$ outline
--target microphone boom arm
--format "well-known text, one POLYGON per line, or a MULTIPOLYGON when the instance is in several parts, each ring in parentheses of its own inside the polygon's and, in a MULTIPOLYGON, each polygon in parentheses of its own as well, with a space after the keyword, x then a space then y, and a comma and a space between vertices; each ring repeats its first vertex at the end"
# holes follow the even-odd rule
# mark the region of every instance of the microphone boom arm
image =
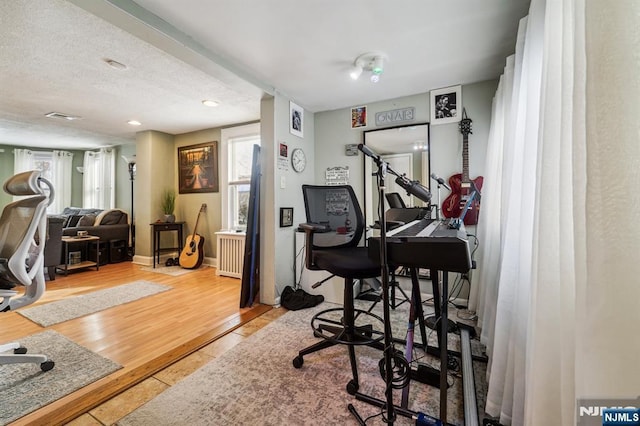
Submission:
POLYGON ((358 149, 368 156, 371 157, 381 170, 384 175, 387 171, 397 177, 395 182, 405 190, 408 195, 412 195, 424 202, 429 203, 431 199, 431 194, 428 188, 420 184, 420 182, 416 180, 413 181, 406 177, 406 173, 401 175, 392 169, 387 162, 382 159, 380 155, 363 144, 359 144, 358 149))

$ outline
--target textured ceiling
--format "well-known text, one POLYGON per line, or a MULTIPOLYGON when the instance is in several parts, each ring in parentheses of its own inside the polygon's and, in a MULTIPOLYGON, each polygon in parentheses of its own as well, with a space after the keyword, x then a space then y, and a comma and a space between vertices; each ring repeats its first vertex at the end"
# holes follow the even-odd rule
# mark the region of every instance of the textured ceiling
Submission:
POLYGON ((259 119, 260 98, 265 94, 282 93, 310 111, 318 112, 424 92, 449 85, 472 83, 497 77, 514 46, 518 20, 527 13, 529 0, 453 0, 445 2, 434 0, 370 0, 303 2, 296 0, 218 0, 214 2, 199 0, 94 0, 0 1, 0 144, 81 149, 132 142, 137 131, 149 129, 175 134, 259 119), (350 81, 347 72, 357 55, 372 50, 384 52, 389 58, 380 82, 372 85, 366 78, 350 81), (54 111, 83 117, 79 120, 67 121, 44 118, 44 114, 54 111), (107 57, 128 65, 126 70, 113 70, 103 62, 107 57), (215 99, 222 103, 216 109, 202 106, 202 99, 215 99), (132 118, 144 123, 136 128, 125 123, 132 118))

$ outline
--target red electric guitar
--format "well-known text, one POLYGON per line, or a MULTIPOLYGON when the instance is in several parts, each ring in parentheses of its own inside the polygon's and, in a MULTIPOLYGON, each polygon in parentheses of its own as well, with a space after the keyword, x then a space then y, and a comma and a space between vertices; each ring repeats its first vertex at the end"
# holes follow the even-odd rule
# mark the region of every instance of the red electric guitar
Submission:
POLYGON ((463 170, 462 174, 456 174, 450 177, 448 182, 451 188, 451 193, 444 201, 442 205, 442 214, 447 218, 458 218, 469 197, 474 190, 478 193, 464 218, 464 225, 475 225, 478 221, 480 203, 478 197, 482 188, 484 178, 480 176, 472 180, 469 177, 468 164, 468 136, 471 132, 472 119, 467 118, 465 110, 463 108, 463 118, 459 124, 460 130, 463 136, 463 170))

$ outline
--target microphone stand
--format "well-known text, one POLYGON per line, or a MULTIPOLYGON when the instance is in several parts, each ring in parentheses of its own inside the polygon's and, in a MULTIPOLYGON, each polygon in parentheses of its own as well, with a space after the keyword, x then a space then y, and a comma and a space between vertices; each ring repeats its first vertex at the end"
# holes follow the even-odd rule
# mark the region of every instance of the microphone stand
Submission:
POLYGON ((393 401, 393 387, 391 386, 393 381, 393 365, 392 361, 393 339, 390 321, 389 278, 389 270, 387 254, 386 235, 385 202, 385 178, 387 171, 391 171, 386 162, 379 160, 377 173, 378 179, 379 205, 379 217, 381 229, 380 234, 380 261, 382 270, 383 310, 385 343, 384 348, 385 374, 385 381, 386 387, 385 391, 386 401, 386 420, 387 424, 393 424, 396 418, 395 407, 393 401))
MULTIPOLYGON (((385 368, 385 375, 384 379, 386 386, 385 392, 386 400, 386 416, 383 417, 387 424, 393 425, 395 421, 396 417, 395 407, 393 401, 393 365, 392 358, 394 349, 390 318, 389 281, 389 269, 387 256, 386 233, 385 206, 385 177, 388 170, 395 174, 388 166, 388 164, 377 156, 371 156, 378 166, 378 170, 375 174, 377 178, 379 198, 380 234, 380 257, 382 280, 383 314, 384 324, 384 349, 383 353, 385 368)), ((365 423, 350 403, 348 410, 355 416, 359 423, 363 425, 365 423)), ((356 391, 356 398, 371 402, 371 397, 360 393, 356 391)))
MULTIPOLYGON (((418 419, 425 414, 415 412, 403 407, 395 407, 393 400, 394 378, 394 368, 397 360, 394 347, 390 320, 389 271, 386 236, 385 201, 385 178, 388 171, 399 178, 395 181, 410 194, 426 202, 430 201, 431 193, 417 181, 411 181, 404 175, 400 175, 391 169, 381 157, 361 143, 358 148, 366 155, 372 158, 378 166, 378 171, 373 175, 377 176, 377 180, 379 199, 380 245, 380 257, 382 280, 382 289, 384 333, 384 380, 386 385, 385 394, 386 400, 382 401, 374 397, 358 392, 354 393, 357 399, 383 408, 383 420, 392 426, 396 418, 396 412, 409 418, 418 419)), ((366 424, 357 412, 352 404, 348 404, 348 409, 356 419, 361 426, 366 424)), ((406 359, 402 359, 406 364, 406 359)))

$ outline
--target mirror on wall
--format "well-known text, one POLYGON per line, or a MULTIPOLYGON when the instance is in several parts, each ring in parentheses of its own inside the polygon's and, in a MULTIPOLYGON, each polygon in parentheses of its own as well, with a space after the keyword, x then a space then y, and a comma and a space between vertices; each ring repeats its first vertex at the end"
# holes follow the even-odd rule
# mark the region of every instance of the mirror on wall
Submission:
MULTIPOLYGON (((400 175, 404 174, 411 180, 418 180, 424 186, 430 189, 430 162, 429 123, 419 123, 375 130, 365 131, 363 143, 374 151, 386 161, 391 169, 400 175)), ((374 224, 378 217, 378 191, 376 179, 373 175, 377 170, 377 164, 369 157, 364 155, 364 182, 365 218, 367 226, 374 224)), ((385 178, 385 193, 398 193, 407 207, 427 207, 425 203, 410 195, 394 182, 397 177, 388 172, 385 178)))

